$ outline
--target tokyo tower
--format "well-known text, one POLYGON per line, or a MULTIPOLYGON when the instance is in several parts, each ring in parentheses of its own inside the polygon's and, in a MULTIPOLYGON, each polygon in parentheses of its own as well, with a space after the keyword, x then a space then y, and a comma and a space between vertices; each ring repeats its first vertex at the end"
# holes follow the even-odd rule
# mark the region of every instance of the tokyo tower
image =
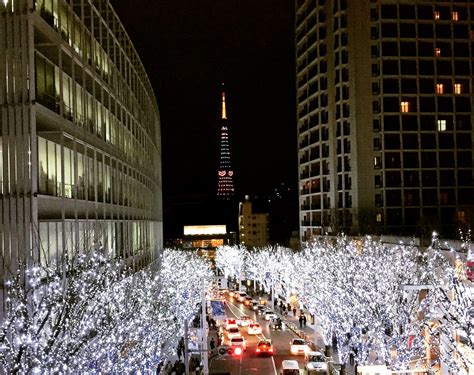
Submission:
POLYGON ((224 87, 222 93, 222 109, 221 120, 220 143, 220 150, 218 176, 217 198, 221 200, 230 200, 234 197, 235 193, 233 179, 233 171, 231 165, 229 137, 228 123, 227 118, 225 96, 224 87))

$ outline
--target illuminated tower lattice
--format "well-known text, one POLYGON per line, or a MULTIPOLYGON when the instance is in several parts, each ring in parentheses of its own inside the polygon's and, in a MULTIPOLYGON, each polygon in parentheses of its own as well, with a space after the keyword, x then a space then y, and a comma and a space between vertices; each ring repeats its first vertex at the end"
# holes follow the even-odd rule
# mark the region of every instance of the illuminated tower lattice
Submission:
POLYGON ((224 89, 222 92, 222 108, 220 140, 220 156, 218 174, 218 181, 217 196, 219 199, 228 200, 234 197, 235 193, 233 179, 233 171, 231 165, 229 137, 228 124, 226 111, 225 94, 224 89))

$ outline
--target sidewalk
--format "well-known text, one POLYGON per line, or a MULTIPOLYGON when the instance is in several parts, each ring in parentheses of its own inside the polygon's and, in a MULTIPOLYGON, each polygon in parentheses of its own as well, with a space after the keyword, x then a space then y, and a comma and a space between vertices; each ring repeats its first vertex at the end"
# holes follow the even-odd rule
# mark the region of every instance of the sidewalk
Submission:
MULTIPOLYGON (((316 320, 315 319, 315 324, 311 324, 311 318, 306 311, 307 322, 306 326, 300 327, 299 319, 300 309, 297 309, 295 317, 292 311, 286 313, 288 315, 282 315, 282 309, 276 306, 275 311, 283 320, 288 328, 292 330, 295 334, 309 342, 311 350, 319 351, 326 354, 325 351, 326 347, 325 346, 323 337, 316 320)), ((331 356, 335 364, 339 364, 340 362, 339 356, 336 348, 331 348, 330 358, 331 356)), ((347 363, 345 365, 345 370, 344 374, 354 375, 355 373, 354 367, 347 363)))

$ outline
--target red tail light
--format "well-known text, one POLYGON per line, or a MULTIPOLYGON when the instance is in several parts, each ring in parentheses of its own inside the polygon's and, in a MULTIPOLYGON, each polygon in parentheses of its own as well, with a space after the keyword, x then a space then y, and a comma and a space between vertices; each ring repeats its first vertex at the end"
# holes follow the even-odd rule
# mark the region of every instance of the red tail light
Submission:
POLYGON ((256 352, 260 352, 261 351, 258 347, 256 350, 256 352))

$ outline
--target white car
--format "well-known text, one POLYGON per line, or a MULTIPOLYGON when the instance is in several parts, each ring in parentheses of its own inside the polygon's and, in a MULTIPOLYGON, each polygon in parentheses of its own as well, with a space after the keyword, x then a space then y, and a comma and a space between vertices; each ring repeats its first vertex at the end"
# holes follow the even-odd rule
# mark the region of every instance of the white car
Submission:
POLYGON ((250 335, 257 335, 262 334, 262 329, 259 323, 250 323, 247 328, 247 333, 250 335))
POLYGON ((237 319, 237 322, 238 326, 242 326, 245 327, 249 325, 251 323, 253 323, 253 321, 249 316, 245 315, 244 315, 237 319))
POLYGON ((241 337, 241 334, 238 328, 236 327, 230 327, 229 329, 225 330, 225 334, 228 340, 230 340, 233 338, 237 337, 241 337))
POLYGON ((236 347, 236 346, 241 347, 243 351, 246 351, 246 343, 245 339, 241 336, 239 337, 234 337, 230 339, 229 338, 228 344, 229 346, 236 347))
POLYGON ((308 375, 327 374, 328 370, 328 365, 326 356, 320 352, 310 351, 305 354, 305 368, 307 371, 308 375))
POLYGON ((234 327, 238 328, 237 322, 235 318, 228 318, 223 321, 223 327, 226 331, 227 330, 232 327, 234 327))
POLYGON ((279 317, 273 312, 268 310, 266 311, 265 311, 263 316, 266 321, 270 321, 271 319, 275 319, 279 317))
POLYGON ((290 343, 290 353, 293 355, 304 355, 310 351, 309 347, 305 340, 298 338, 293 338, 290 343))
POLYGON ((233 297, 236 297, 239 302, 244 302, 247 296, 248 295, 244 292, 239 292, 233 297))

